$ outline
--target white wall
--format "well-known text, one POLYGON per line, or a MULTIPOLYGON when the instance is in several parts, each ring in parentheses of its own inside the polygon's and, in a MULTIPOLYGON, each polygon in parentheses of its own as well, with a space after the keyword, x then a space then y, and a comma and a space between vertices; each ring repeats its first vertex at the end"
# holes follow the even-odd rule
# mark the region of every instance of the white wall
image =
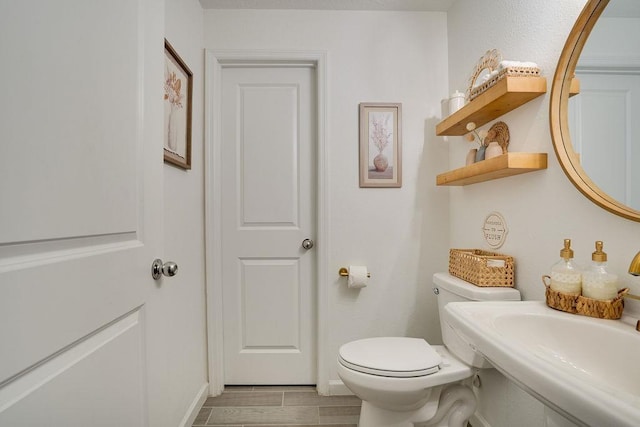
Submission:
POLYGON ((198 398, 206 396, 207 391, 206 326, 204 278, 205 271, 204 256, 204 166, 203 143, 203 100, 204 86, 203 31, 202 8, 197 0, 165 0, 165 37, 191 70, 193 74, 192 137, 192 170, 186 171, 165 163, 164 172, 164 261, 173 260, 179 265, 177 276, 163 281, 168 302, 165 315, 170 318, 166 335, 170 344, 167 348, 166 365, 170 372, 170 381, 165 392, 170 396, 168 414, 171 418, 169 425, 176 425, 191 410, 198 398))
MULTIPOLYGON (((516 286, 527 300, 544 300, 544 289, 540 278, 558 258, 563 238, 571 238, 577 261, 586 265, 594 248, 594 240, 603 240, 609 257, 609 266, 634 293, 640 292, 640 280, 625 273, 631 259, 640 247, 639 234, 640 224, 613 215, 595 205, 577 191, 563 173, 554 153, 548 124, 549 94, 500 118, 509 125, 511 136, 509 151, 548 152, 550 165, 547 170, 450 190, 451 221, 450 246, 487 248, 479 231, 485 215, 494 210, 503 213, 509 228, 507 242, 500 250, 516 258, 516 286)), ((488 49, 498 48, 505 59, 533 61, 538 63, 547 79, 549 92, 557 62, 567 37, 586 0, 561 1, 543 0, 533 2, 526 0, 458 0, 448 12, 449 90, 463 89, 476 62, 488 49)), ((495 372, 490 375, 483 375, 484 384, 480 408, 493 427, 520 425, 541 426, 541 406, 523 393, 508 393, 515 387, 495 372)), ((462 166, 470 145, 460 137, 450 138, 450 168, 462 166)), ((627 311, 638 310, 637 304, 627 303, 627 311)))
MULTIPOLYGON (((458 0, 448 13, 274 11, 205 10, 204 47, 210 49, 270 49, 327 50, 329 59, 328 129, 330 191, 330 256, 328 274, 336 280, 318 285, 330 287, 329 349, 319 357, 332 366, 339 345, 352 339, 380 335, 422 336, 433 342, 440 342, 435 299, 431 293, 431 274, 446 269, 448 247, 487 247, 479 230, 485 216, 494 209, 504 215, 510 230, 502 251, 516 257, 516 281, 524 299, 544 300, 544 289, 539 279, 557 259, 564 238, 572 238, 578 261, 587 263, 595 240, 604 240, 612 268, 635 293, 640 292, 639 280, 623 273, 639 247, 629 236, 637 236, 640 225, 608 213, 586 199, 569 182, 555 158, 548 125, 548 94, 502 117, 512 130, 510 150, 549 153, 548 170, 464 187, 438 188, 434 183, 437 174, 463 165, 469 146, 461 137, 435 138, 433 129, 440 116, 439 99, 456 89, 464 90, 475 63, 487 49, 498 48, 506 59, 535 61, 540 65, 551 89, 551 79, 565 40, 585 1, 458 0), (403 102, 404 164, 403 189, 358 189, 357 104, 364 101, 403 102), (367 264, 372 272, 371 286, 360 291, 349 291, 335 275, 340 265, 367 264)), ((542 406, 496 372, 484 373, 480 409, 493 427, 542 425, 542 406)), ((632 302, 626 308, 639 309, 632 302)), ((334 369, 330 379, 338 379, 334 369)))
POLYGON ((440 342, 436 302, 431 290, 431 275, 446 268, 448 256, 448 190, 434 187, 436 169, 447 163, 447 146, 434 136, 434 127, 440 116, 440 100, 447 92, 446 14, 418 12, 292 11, 205 10, 205 48, 210 49, 237 49, 320 50, 328 52, 328 123, 327 142, 329 153, 329 243, 330 256, 327 274, 332 280, 317 285, 329 288, 328 349, 318 356, 331 368, 329 380, 337 380, 335 360, 339 346, 348 341, 371 336, 400 335, 424 337, 432 342, 440 342), (359 102, 401 102, 403 110, 403 185, 401 189, 360 189, 358 185, 358 106, 359 102), (369 287, 359 290, 347 290, 345 280, 338 277, 338 268, 351 264, 363 264, 369 267, 372 276, 369 287))
MULTIPOLYGON (((548 94, 500 118, 508 124, 511 134, 510 151, 548 152, 549 156, 549 168, 544 171, 458 188, 451 188, 451 245, 486 246, 478 229, 487 212, 497 210, 503 213, 509 227, 507 241, 501 250, 516 257, 517 286, 523 293, 525 299, 544 299, 544 289, 539 279, 558 258, 563 238, 572 238, 577 260, 585 265, 589 261, 595 240, 603 240, 612 270, 619 272, 622 282, 637 290, 640 284, 637 279, 624 273, 639 245, 627 236, 638 234, 640 224, 613 215, 595 205, 579 193, 564 175, 554 153, 548 123, 549 98, 548 94)), ((450 89, 466 87, 467 79, 477 60, 489 48, 499 48, 505 59, 530 60, 538 63, 547 79, 549 92, 556 64, 567 36, 585 1, 579 0, 560 2, 548 1, 544 3, 521 0, 487 0, 481 3, 467 0, 458 0, 448 14, 450 89)), ((460 137, 452 137, 449 144, 451 168, 461 166, 470 145, 460 137)))

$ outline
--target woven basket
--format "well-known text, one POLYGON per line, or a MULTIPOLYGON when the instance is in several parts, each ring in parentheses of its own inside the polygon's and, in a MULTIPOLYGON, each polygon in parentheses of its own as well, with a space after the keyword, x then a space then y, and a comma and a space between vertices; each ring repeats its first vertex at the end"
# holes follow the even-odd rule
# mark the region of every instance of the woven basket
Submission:
POLYGON ((536 77, 540 76, 540 69, 536 67, 508 67, 503 69, 497 74, 485 82, 477 86, 471 87, 468 90, 468 96, 469 100, 472 100, 496 84, 500 80, 506 77, 536 77))
POLYGON ((597 300, 581 296, 578 297, 576 308, 578 314, 593 317, 605 319, 620 319, 622 315, 624 307, 624 296, 629 290, 628 288, 624 288, 619 291, 617 296, 611 300, 597 300))
POLYGON ((577 302, 579 295, 573 295, 561 292, 551 289, 550 284, 544 279, 547 279, 550 283, 550 276, 544 275, 542 280, 546 288, 546 304, 553 309, 564 311, 570 313, 577 313, 577 302))
POLYGON ((484 251, 477 249, 450 249, 449 266, 449 273, 454 276, 480 287, 514 287, 514 261, 513 257, 497 253, 484 251), (493 263, 502 263, 499 261, 503 261, 503 266, 493 266, 487 265, 493 263))
POLYGON ((571 295, 550 289, 550 285, 545 279, 550 281, 550 277, 546 275, 542 279, 546 289, 546 302, 549 307, 570 313, 574 313, 591 317, 606 319, 617 319, 621 318, 624 307, 624 295, 629 292, 629 288, 624 288, 618 291, 618 295, 611 300, 598 300, 579 295, 571 295))

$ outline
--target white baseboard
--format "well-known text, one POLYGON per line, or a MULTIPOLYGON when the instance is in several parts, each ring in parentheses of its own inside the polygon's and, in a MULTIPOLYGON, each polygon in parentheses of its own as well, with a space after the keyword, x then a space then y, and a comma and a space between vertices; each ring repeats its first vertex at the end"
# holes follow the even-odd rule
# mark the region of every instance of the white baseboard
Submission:
POLYGON ((200 409, 208 396, 209 383, 205 383, 199 390, 191 404, 187 410, 183 419, 180 423, 178 427, 190 427, 193 423, 197 416, 200 409))
POLYGON ((344 384, 341 380, 330 380, 329 383, 329 394, 332 395, 353 395, 354 393, 349 390, 344 384))
POLYGON ((469 420, 470 424, 474 427, 491 427, 491 426, 482 415, 476 412, 472 416, 469 420))

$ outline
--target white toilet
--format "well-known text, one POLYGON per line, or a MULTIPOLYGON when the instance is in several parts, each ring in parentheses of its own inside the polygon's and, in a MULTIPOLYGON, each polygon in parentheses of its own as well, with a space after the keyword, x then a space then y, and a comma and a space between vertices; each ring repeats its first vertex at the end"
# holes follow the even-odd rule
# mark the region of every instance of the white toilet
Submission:
MULTIPOLYGON (((470 387, 462 384, 462 380, 471 377, 475 368, 486 368, 491 366, 447 325, 440 322, 444 345, 431 345, 423 339, 400 337, 383 337, 362 339, 345 344, 339 349, 338 374, 346 386, 363 401, 360 416, 359 427, 409 427, 416 426, 465 427, 469 418, 475 411, 476 403, 475 397, 470 387)), ((520 291, 507 287, 478 287, 445 273, 438 273, 433 276, 440 314, 446 304, 453 301, 520 300, 520 291)))

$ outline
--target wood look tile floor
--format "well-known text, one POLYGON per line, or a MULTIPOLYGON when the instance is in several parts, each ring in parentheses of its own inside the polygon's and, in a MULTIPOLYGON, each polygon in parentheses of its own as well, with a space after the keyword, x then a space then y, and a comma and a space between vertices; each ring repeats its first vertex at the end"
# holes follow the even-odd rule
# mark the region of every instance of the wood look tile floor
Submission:
POLYGON ((241 427, 249 426, 254 427, 308 427, 312 426, 357 427, 360 412, 361 400, 354 396, 318 396, 314 386, 225 386, 225 390, 221 396, 207 398, 192 427, 214 426, 241 427))

